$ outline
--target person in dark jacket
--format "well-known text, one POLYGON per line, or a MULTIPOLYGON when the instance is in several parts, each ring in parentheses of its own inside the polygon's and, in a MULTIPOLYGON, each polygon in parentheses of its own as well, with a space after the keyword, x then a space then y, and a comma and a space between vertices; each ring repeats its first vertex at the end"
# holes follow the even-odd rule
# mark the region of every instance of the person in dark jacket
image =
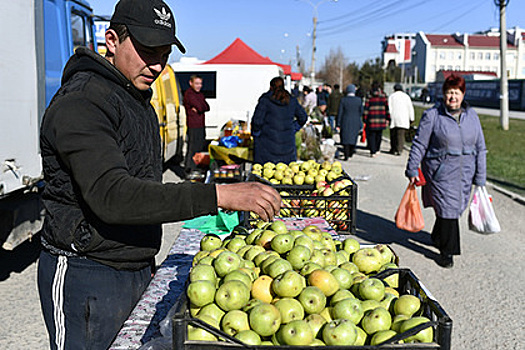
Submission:
POLYGON ((344 160, 348 160, 355 152, 355 148, 360 130, 362 129, 362 123, 361 119, 363 114, 363 106, 361 98, 355 96, 356 89, 355 85, 351 84, 346 87, 346 95, 340 100, 339 109, 337 113, 337 125, 340 130, 340 141, 344 149, 344 160))
POLYGON ((334 86, 334 90, 329 94, 328 101, 328 115, 330 127, 334 130, 336 126, 336 123, 339 107, 340 102, 343 95, 340 90, 340 88, 339 84, 335 84, 334 86))
POLYGON ((173 44, 184 53, 184 48, 175 35, 175 23, 173 15, 167 4, 160 0, 121 0, 116 6, 109 28, 105 34, 107 50, 105 58, 85 48, 78 48, 64 69, 61 86, 43 117, 40 142, 45 186, 42 197, 46 212, 41 236, 42 248, 38 268, 38 286, 42 310, 52 349, 107 349, 150 281, 154 259, 161 245, 162 223, 187 219, 206 214, 216 214, 219 208, 254 211, 267 221, 279 211, 280 196, 272 187, 254 183, 219 185, 162 183, 162 161, 158 119, 150 102, 152 93, 150 87, 165 66, 173 44))
POLYGON ((418 169, 420 165, 427 184, 422 188, 422 198, 424 207, 433 207, 436 216, 436 220, 432 231, 431 238, 434 244, 441 252, 437 262, 440 266, 448 268, 453 267, 453 255, 460 255, 459 219, 469 202, 472 185, 484 186, 486 179, 486 147, 483 133, 479 118, 474 110, 463 101, 465 90, 465 80, 462 76, 450 75, 443 84, 443 102, 425 111, 420 121, 410 152, 405 174, 410 180, 410 184, 418 181, 418 169))
POLYGON ((209 104, 206 102, 205 97, 201 90, 203 82, 201 77, 198 75, 192 75, 189 82, 190 88, 187 89, 184 94, 183 102, 186 112, 187 138, 187 149, 185 161, 185 170, 187 174, 193 171, 197 168, 193 158, 194 154, 200 152, 205 151, 206 145, 205 120, 205 112, 210 110, 209 104))
POLYGON ((388 100, 377 84, 374 84, 371 92, 371 96, 367 99, 365 103, 363 120, 365 124, 365 130, 371 157, 376 157, 380 149, 383 130, 389 125, 390 119, 388 104, 388 100))
POLYGON ((295 142, 295 134, 307 122, 307 114, 294 97, 289 94, 284 88, 284 79, 277 77, 270 80, 270 90, 260 97, 251 122, 254 141, 254 162, 262 164, 266 162, 280 162, 289 163, 297 159, 297 152, 295 142))

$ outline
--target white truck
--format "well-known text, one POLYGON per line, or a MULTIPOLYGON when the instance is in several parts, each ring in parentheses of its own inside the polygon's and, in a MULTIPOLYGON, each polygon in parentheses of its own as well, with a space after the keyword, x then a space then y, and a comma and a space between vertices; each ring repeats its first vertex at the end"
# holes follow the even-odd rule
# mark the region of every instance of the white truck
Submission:
POLYGON ((95 50, 93 18, 92 10, 84 0, 18 0, 14 1, 0 0, 1 7, 8 10, 0 11, 0 75, 2 79, 0 86, 0 245, 3 249, 11 250, 40 230, 44 213, 40 198, 40 193, 43 183, 39 142, 39 127, 46 107, 59 87, 63 68, 77 46, 87 46, 95 50))

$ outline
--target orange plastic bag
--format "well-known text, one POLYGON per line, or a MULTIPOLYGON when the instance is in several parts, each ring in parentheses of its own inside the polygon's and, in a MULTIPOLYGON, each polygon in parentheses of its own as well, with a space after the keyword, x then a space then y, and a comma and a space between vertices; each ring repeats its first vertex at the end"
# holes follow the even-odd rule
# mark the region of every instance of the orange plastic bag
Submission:
POLYGON ((417 232, 421 231, 425 227, 424 222, 420 205, 415 186, 413 184, 409 184, 402 198, 398 209, 395 216, 396 227, 410 232, 417 232))

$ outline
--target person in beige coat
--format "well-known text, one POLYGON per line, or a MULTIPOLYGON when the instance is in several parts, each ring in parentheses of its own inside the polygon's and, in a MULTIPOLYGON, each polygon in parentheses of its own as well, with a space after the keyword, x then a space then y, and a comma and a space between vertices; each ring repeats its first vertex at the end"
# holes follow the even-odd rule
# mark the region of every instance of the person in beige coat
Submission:
POLYGON ((410 128, 410 124, 414 121, 414 110, 411 99, 403 90, 401 84, 396 84, 394 87, 394 93, 388 97, 388 104, 391 118, 390 125, 390 138, 391 148, 389 153, 399 155, 403 152, 405 137, 405 132, 410 128))

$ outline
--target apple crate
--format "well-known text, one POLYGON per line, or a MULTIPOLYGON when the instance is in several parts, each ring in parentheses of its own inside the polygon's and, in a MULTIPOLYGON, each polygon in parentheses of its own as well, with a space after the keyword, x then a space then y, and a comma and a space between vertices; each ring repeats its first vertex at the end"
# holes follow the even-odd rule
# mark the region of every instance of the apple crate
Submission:
MULTIPOLYGON (((334 193, 333 195, 327 196, 314 195, 313 188, 304 189, 304 185, 271 185, 281 194, 282 204, 279 216, 284 218, 293 217, 323 217, 339 234, 355 234, 356 228, 357 196, 357 183, 350 178, 347 174, 343 174, 343 176, 335 181, 345 178, 351 181, 351 185, 334 193), (343 195, 339 194, 344 190, 349 194, 343 195)), ((244 223, 246 227, 252 226, 252 223, 258 220, 258 216, 253 213, 244 212, 244 223)))
MULTIPOLYGON (((351 346, 322 346, 326 350, 369 350, 392 349, 417 350, 450 350, 451 346, 452 320, 438 302, 413 273, 410 269, 401 268, 399 269, 389 269, 375 275, 376 278, 383 279, 394 274, 399 274, 399 286, 396 290, 402 295, 409 294, 417 296, 421 301, 421 307, 418 315, 427 317, 430 321, 398 335, 379 345, 351 346), (395 342, 416 334, 420 331, 432 326, 434 336, 433 343, 420 343, 392 344, 395 342)), ((302 350, 311 349, 311 347, 297 346, 259 346, 247 345, 218 329, 190 315, 189 302, 184 291, 179 297, 174 306, 175 312, 172 320, 173 350, 235 350, 244 349, 267 350, 302 350), (197 341, 187 340, 187 329, 189 325, 203 328, 218 337, 222 341, 197 341)))

